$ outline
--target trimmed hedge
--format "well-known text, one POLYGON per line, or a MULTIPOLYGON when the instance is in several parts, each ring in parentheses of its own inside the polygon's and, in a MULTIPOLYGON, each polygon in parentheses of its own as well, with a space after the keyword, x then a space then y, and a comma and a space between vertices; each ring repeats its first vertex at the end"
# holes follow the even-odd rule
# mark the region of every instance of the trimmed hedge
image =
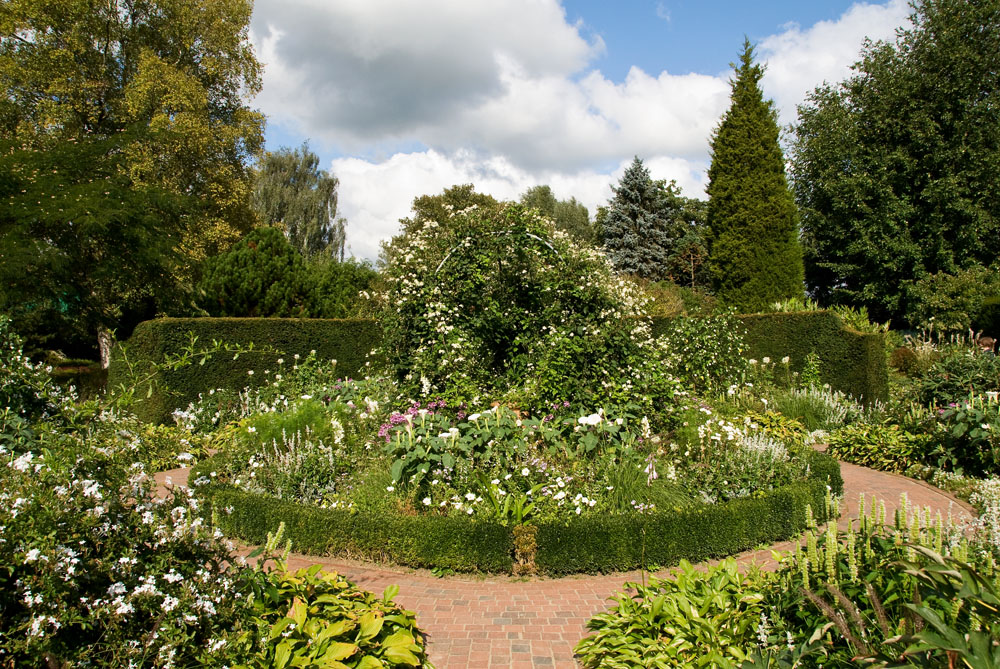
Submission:
MULTIPOLYGON (((191 332, 197 336, 200 346, 214 341, 279 350, 285 357, 315 350, 321 359, 336 359, 343 376, 360 376, 365 366, 367 354, 381 343, 381 331, 377 320, 351 320, 262 318, 163 318, 140 323, 126 344, 132 362, 162 361, 165 355, 179 352, 188 344, 191 332)), ((888 374, 882 335, 860 333, 846 328, 832 311, 807 312, 749 315, 740 317, 747 329, 748 355, 760 359, 768 355, 773 361, 789 355, 793 370, 800 371, 808 354, 814 350, 820 355, 822 379, 834 388, 868 401, 886 399, 888 392, 888 374)), ((259 371, 275 368, 278 354, 254 352, 242 355, 235 361, 230 357, 218 356, 202 366, 194 365, 162 375, 160 379, 174 394, 168 396, 157 394, 140 404, 138 413, 145 421, 166 421, 174 409, 186 406, 202 392, 215 388, 238 389, 264 381, 259 371), (254 376, 247 375, 250 369, 258 373, 254 376)), ((120 352, 115 351, 107 381, 112 389, 126 380, 120 352)), ((669 318, 653 318, 653 331, 656 335, 666 327, 669 318)))
MULTIPOLYGON (((566 523, 538 523, 536 565, 540 573, 551 575, 625 571, 653 564, 670 567, 683 559, 693 562, 732 554, 760 545, 790 538, 805 528, 805 505, 810 504, 817 519, 821 521, 827 485, 837 495, 844 489, 838 462, 825 454, 813 453, 809 479, 753 497, 712 505, 640 515, 570 518, 566 523)), ((196 490, 216 512, 217 523, 227 536, 260 545, 282 522, 296 552, 387 561, 410 567, 445 567, 456 571, 511 572, 514 544, 511 528, 492 522, 480 522, 456 517, 383 515, 317 508, 246 492, 226 485, 208 484, 196 490)), ((198 464, 191 472, 191 480, 210 475, 221 455, 198 464)))
MULTIPOLYGON (((775 362, 789 355, 792 370, 801 372, 807 355, 814 351, 820 356, 821 379, 835 389, 852 395, 867 403, 888 398, 888 375, 883 336, 879 334, 861 333, 846 327, 837 315, 829 311, 805 312, 756 314, 738 316, 746 328, 747 355, 757 359, 768 357, 775 362)), ((665 328, 669 318, 656 318, 653 325, 654 335, 665 328)))
MULTIPOLYGON (((209 346, 215 341, 247 347, 252 343, 256 349, 271 349, 274 353, 254 351, 242 354, 235 360, 224 354, 215 356, 203 365, 194 364, 175 371, 161 372, 159 382, 170 390, 170 394, 158 393, 139 403, 136 413, 144 420, 157 423, 167 420, 174 409, 185 407, 201 393, 214 388, 237 390, 264 382, 262 370, 277 368, 277 359, 285 357, 288 366, 294 353, 304 356, 314 349, 322 360, 335 359, 343 377, 362 376, 368 353, 381 342, 381 331, 376 321, 359 319, 215 318, 161 318, 140 323, 125 345, 130 361, 141 366, 146 361, 162 362, 166 355, 179 353, 189 344, 191 333, 197 337, 197 348, 209 346), (257 373, 252 376, 247 373, 252 370, 257 373)), ((127 369, 117 348, 113 354, 108 376, 108 388, 113 389, 127 380, 127 369)), ((141 388, 136 397, 145 397, 146 389, 141 388)))

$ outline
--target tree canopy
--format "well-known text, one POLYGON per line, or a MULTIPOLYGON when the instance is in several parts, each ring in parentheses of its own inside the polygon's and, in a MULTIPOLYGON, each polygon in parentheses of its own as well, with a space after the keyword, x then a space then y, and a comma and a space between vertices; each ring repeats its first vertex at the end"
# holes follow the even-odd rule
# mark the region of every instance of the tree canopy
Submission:
POLYGON ((928 293, 914 289, 923 278, 944 272, 955 276, 974 266, 987 267, 1000 253, 1000 2, 996 0, 915 0, 911 28, 900 32, 894 42, 867 43, 851 77, 836 85, 817 88, 800 108, 794 139, 792 171, 797 201, 801 211, 808 288, 821 302, 866 306, 875 318, 902 321, 907 315, 924 313, 916 302, 928 293))
POLYGON ((0 76, 6 93, 0 100, 0 183, 9 206, 0 220, 0 253, 6 278, 46 277, 37 281, 4 282, 0 290, 0 309, 13 309, 18 323, 35 322, 41 330, 31 333, 35 342, 57 336, 63 323, 38 317, 44 313, 60 313, 82 332, 117 326, 125 312, 151 300, 158 303, 178 293, 167 286, 185 282, 194 263, 225 248, 254 226, 256 218, 250 207, 249 162, 261 145, 263 117, 246 106, 244 98, 260 89, 260 66, 246 37, 252 4, 247 0, 110 0, 106 2, 11 0, 0 5, 0 76))
POLYGON ((253 204, 265 224, 283 228, 291 244, 306 256, 321 253, 342 261, 345 251, 346 219, 337 216, 337 195, 338 179, 319 167, 319 157, 304 144, 295 150, 286 147, 265 154, 255 174, 253 196, 253 204))
POLYGON ((655 281, 667 279, 679 284, 693 286, 703 281, 704 264, 707 254, 704 245, 705 202, 685 197, 676 183, 652 179, 649 172, 637 156, 616 186, 612 186, 613 195, 607 206, 599 208, 594 228, 617 272, 655 281))
POLYGON ((711 143, 712 159, 708 174, 708 218, 711 272, 715 293, 723 303, 745 312, 757 311, 776 301, 803 295, 803 261, 799 242, 796 207, 785 177, 783 154, 779 144, 779 130, 773 102, 764 100, 759 84, 765 69, 756 62, 752 45, 746 39, 731 85, 731 105, 713 135, 711 143))
POLYGON ((399 220, 402 231, 387 241, 383 241, 380 256, 380 264, 385 265, 391 264, 396 256, 409 242, 417 232, 421 231, 429 221, 441 226, 448 226, 453 214, 473 207, 497 208, 500 204, 496 199, 489 195, 476 192, 473 184, 462 184, 445 188, 441 194, 417 196, 413 201, 412 207, 413 215, 399 220))
POLYGON ((538 210, 554 222, 556 228, 565 232, 579 241, 590 242, 594 240, 594 231, 589 219, 589 213, 585 205, 579 202, 573 197, 568 200, 557 200, 549 185, 540 185, 529 188, 521 195, 520 202, 523 206, 534 208, 538 210))

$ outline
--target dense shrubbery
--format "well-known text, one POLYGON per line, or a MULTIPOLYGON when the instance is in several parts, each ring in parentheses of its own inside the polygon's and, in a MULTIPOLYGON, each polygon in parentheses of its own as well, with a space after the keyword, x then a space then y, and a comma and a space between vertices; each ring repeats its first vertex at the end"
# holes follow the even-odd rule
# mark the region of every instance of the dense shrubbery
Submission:
POLYGON ((305 258, 291 245, 283 232, 274 226, 256 229, 224 254, 208 259, 203 270, 204 274, 195 291, 197 305, 206 313, 213 316, 245 317, 345 318, 357 315, 359 308, 359 293, 369 288, 378 275, 370 266, 352 260, 340 262, 328 257, 305 258))
POLYGON ((1000 601, 1000 573, 995 566, 1000 549, 993 536, 980 531, 970 544, 962 530, 908 507, 903 500, 902 511, 891 525, 884 525, 885 505, 863 513, 859 525, 840 533, 832 523, 827 530, 807 532, 805 546, 783 557, 777 573, 754 572, 741 576, 731 561, 699 573, 686 565, 669 580, 652 579, 649 585, 629 584, 635 594, 620 594, 613 609, 590 620, 591 633, 576 649, 586 667, 650 666, 775 667, 810 666, 855 666, 859 662, 881 666, 957 666, 989 666, 1000 638, 1000 623, 994 614, 1000 601))
MULTIPOLYGON (((411 615, 391 603, 392 592, 379 600, 336 575, 304 574, 286 577, 281 560, 273 569, 252 568, 233 561, 231 545, 204 518, 202 504, 189 492, 156 497, 147 465, 160 469, 193 459, 205 437, 182 428, 150 427, 123 413, 123 399, 115 407, 93 403, 75 406, 53 390, 45 374, 22 355, 19 340, 6 331, 0 366, 7 405, 0 423, 0 591, 0 662, 14 666, 82 664, 99 667, 192 666, 328 666, 335 659, 347 666, 420 666, 425 656, 411 615), (275 624, 288 634, 272 634, 275 624)), ((272 556, 278 540, 272 539, 260 561, 272 556)))
POLYGON ((510 205, 454 212, 446 225, 426 224, 386 270, 386 310, 381 321, 385 330, 384 348, 394 374, 410 397, 441 397, 457 403, 487 394, 530 408, 567 400, 593 407, 631 402, 640 404, 645 412, 672 402, 678 387, 659 364, 667 354, 651 337, 648 322, 628 318, 643 315, 641 292, 631 284, 616 277, 602 254, 575 244, 532 210, 510 205))

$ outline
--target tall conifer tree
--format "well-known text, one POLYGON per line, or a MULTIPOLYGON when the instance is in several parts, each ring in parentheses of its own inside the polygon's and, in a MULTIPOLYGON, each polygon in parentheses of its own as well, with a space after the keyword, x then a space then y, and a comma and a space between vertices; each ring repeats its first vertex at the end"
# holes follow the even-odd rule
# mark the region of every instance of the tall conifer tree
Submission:
POLYGON ((775 109, 772 101, 764 100, 759 84, 765 69, 755 61, 753 46, 746 40, 732 84, 731 105, 714 134, 711 142, 712 160, 709 172, 708 237, 713 286, 717 295, 724 303, 745 312, 759 311, 772 302, 801 295, 803 291, 803 259, 798 235, 797 212, 786 178, 775 109))

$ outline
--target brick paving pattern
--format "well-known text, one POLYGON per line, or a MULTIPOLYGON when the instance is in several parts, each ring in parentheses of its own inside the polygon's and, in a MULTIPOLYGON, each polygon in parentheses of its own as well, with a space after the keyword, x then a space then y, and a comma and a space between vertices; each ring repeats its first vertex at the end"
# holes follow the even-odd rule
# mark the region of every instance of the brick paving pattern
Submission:
MULTIPOLYGON (((346 576, 362 588, 379 593, 392 583, 401 587, 396 602, 417 613, 418 624, 427 635, 429 657, 438 669, 488 669, 577 668, 572 647, 586 635, 586 621, 608 607, 608 598, 620 590, 626 581, 641 581, 641 572, 609 575, 523 580, 492 576, 479 578, 457 576, 438 578, 426 571, 402 569, 329 558, 292 554, 288 566, 294 569, 317 564, 346 576)), ((845 527, 849 518, 857 518, 859 494, 884 500, 890 520, 904 491, 912 505, 960 518, 971 513, 970 507, 932 486, 905 477, 842 463, 846 508, 839 523, 845 527)), ((774 567, 771 550, 789 550, 795 542, 784 542, 764 550, 740 554, 740 563, 774 567)), ((162 494, 168 476, 174 485, 186 485, 187 469, 156 474, 162 494)), ((656 575, 667 576, 667 570, 656 575)))

